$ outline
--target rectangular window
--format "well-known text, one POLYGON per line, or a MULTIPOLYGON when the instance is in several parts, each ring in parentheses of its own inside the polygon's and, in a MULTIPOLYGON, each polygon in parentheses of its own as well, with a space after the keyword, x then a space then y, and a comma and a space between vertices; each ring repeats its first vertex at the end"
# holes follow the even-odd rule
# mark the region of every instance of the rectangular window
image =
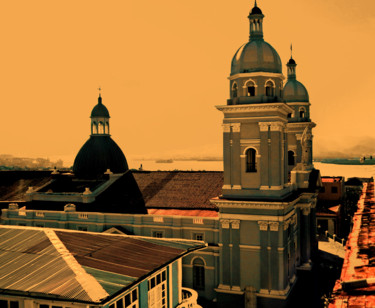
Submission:
POLYGON ((88 214, 86 213, 79 213, 78 217, 80 218, 78 219, 88 219, 88 214))
POLYGON ((78 230, 81 231, 88 231, 88 228, 85 226, 78 226, 78 230))
POLYGON ((111 308, 137 308, 139 307, 138 302, 138 290, 139 289, 135 288, 123 297, 120 299, 116 301, 116 305, 114 304, 112 304, 108 307, 111 308))
POLYGON ((193 239, 199 241, 204 241, 204 234, 202 233, 193 233, 193 239))
POLYGON ((338 193, 338 191, 337 187, 333 186, 332 188, 331 186, 331 192, 334 193, 338 193))
POLYGON ((0 308, 8 308, 8 301, 6 300, 0 300, 0 308))
POLYGON ((19 302, 17 301, 4 300, 0 300, 0 308, 19 308, 19 302))
POLYGON ((163 238, 163 231, 153 231, 153 237, 159 238, 163 238))
POLYGON ((166 276, 166 272, 165 270, 162 272, 157 274, 149 280, 148 287, 149 285, 148 298, 148 307, 155 308, 166 308, 167 306, 167 295, 166 289, 167 291, 166 276))

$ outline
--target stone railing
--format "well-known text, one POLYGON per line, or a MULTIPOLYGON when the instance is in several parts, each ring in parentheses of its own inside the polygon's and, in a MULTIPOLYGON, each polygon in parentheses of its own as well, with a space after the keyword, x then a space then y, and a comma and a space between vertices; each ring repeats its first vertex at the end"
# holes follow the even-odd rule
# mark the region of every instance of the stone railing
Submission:
POLYGON ((182 288, 182 302, 175 308, 202 308, 201 306, 197 304, 198 293, 195 290, 187 288, 182 288))

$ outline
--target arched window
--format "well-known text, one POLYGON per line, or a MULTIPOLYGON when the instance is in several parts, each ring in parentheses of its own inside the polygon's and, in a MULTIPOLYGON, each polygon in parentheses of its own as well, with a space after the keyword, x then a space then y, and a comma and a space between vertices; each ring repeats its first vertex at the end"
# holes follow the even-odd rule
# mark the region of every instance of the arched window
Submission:
POLYGON ((98 134, 104 134, 104 127, 103 122, 99 122, 98 127, 98 134))
POLYGON ((294 152, 292 151, 288 151, 288 164, 289 166, 293 166, 295 165, 294 152))
POLYGON ((94 134, 98 134, 98 127, 96 122, 94 121, 92 124, 92 133, 94 134))
POLYGON ((305 110, 302 106, 299 110, 300 116, 300 118, 305 118, 305 110))
POLYGON ((251 148, 246 151, 246 172, 257 172, 256 167, 256 150, 252 148, 251 148))
POLYGON ((233 83, 232 90, 232 97, 235 98, 237 97, 237 89, 238 91, 237 83, 233 83))
POLYGON ((246 96, 255 96, 255 87, 256 89, 255 83, 251 80, 245 83, 247 84, 245 86, 246 90, 246 96))
POLYGON ((106 122, 105 125, 105 133, 108 134, 109 134, 109 122, 106 122))
POLYGON ((267 81, 265 88, 266 86, 266 96, 267 96, 271 97, 274 96, 274 83, 273 85, 272 81, 267 81))
POLYGON ((193 288, 196 290, 204 290, 205 288, 205 274, 204 261, 200 258, 196 258, 193 262, 193 288))

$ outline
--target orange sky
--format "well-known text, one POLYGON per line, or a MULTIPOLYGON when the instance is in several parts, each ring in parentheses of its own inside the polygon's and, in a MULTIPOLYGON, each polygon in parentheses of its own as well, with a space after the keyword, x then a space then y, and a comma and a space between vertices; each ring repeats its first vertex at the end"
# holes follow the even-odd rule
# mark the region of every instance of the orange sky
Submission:
MULTIPOLYGON (((1 48, 0 86, 1 90, 2 121, 0 139, 2 147, 0 152, 19 156, 64 157, 74 157, 90 134, 90 113, 97 100, 97 87, 102 86, 103 103, 108 107, 111 117, 111 131, 113 139, 120 145, 127 157, 182 153, 204 153, 221 155, 222 114, 213 107, 225 103, 229 93, 228 80, 231 59, 237 49, 248 40, 248 13, 254 1, 242 0, 231 1, 203 0, 178 1, 174 0, 122 0, 100 1, 91 0, 37 1, 3 1, 0 8, 1 48)), ((373 137, 375 67, 374 44, 375 22, 375 0, 259 0, 258 4, 264 14, 264 38, 278 51, 283 63, 283 72, 290 55, 290 43, 293 42, 293 54, 297 64, 297 78, 306 86, 310 95, 312 120, 317 123, 314 133, 314 152, 336 149, 338 145, 354 145, 360 138, 373 137)))

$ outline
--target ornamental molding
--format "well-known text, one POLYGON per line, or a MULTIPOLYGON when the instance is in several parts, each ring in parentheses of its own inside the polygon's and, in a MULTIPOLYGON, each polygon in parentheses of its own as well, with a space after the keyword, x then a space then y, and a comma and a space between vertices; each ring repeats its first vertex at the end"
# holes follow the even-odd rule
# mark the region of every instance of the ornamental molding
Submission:
POLYGON ((270 230, 273 231, 278 231, 279 227, 279 223, 277 222, 271 222, 270 225, 270 230))
POLYGON ((260 231, 267 231, 268 229, 268 225, 269 223, 265 221, 258 221, 258 223, 260 231))
POLYGON ((235 123, 231 124, 232 128, 232 132, 240 132, 241 123, 235 123))
POLYGON ((287 105, 292 106, 300 105, 305 106, 309 106, 311 105, 310 102, 287 102, 287 105))
POLYGON ((287 132, 294 132, 299 131, 303 132, 306 127, 308 127, 311 129, 317 126, 316 125, 314 122, 298 122, 296 123, 287 123, 287 132))
POLYGON ((288 221, 285 221, 283 225, 285 227, 283 228, 285 232, 286 229, 287 230, 290 224, 290 220, 286 220, 288 221))
POLYGON ((229 133, 231 132, 231 128, 232 128, 232 132, 240 132, 241 123, 225 123, 223 124, 222 125, 224 134, 225 133, 229 133))
POLYGON ((240 229, 240 220, 232 220, 230 221, 232 229, 240 229))
POLYGON ((285 78, 283 74, 279 73, 261 72, 253 72, 249 73, 239 73, 228 77, 229 80, 232 80, 240 78, 244 78, 261 77, 268 77, 279 78, 283 80, 285 80, 285 78))
POLYGON ((221 225, 222 229, 229 229, 230 224, 230 220, 220 220, 221 225))
POLYGON ((227 113, 251 112, 257 112, 274 111, 278 111, 286 115, 293 112, 293 109, 289 106, 284 103, 274 103, 270 104, 261 104, 247 105, 249 104, 243 105, 219 105, 215 106, 218 110, 223 112, 224 114, 227 113))
POLYGON ((285 125, 283 122, 259 122, 260 131, 263 132, 265 132, 269 130, 272 131, 278 131, 283 132, 285 125))
POLYGON ((229 133, 230 131, 230 124, 222 124, 224 134, 225 133, 229 133))
POLYGON ((311 210, 310 208, 303 208, 302 211, 303 215, 306 216, 310 214, 311 210))
POLYGON ((220 220, 220 221, 222 229, 229 229, 231 227, 233 229, 240 229, 240 220, 235 220, 224 219, 220 220))
MULTIPOLYGON (((221 199, 211 199, 210 202, 214 204, 218 207, 225 208, 232 208, 255 209, 278 210, 284 210, 290 206, 295 206, 300 201, 300 197, 297 198, 291 202, 264 202, 258 201, 260 202, 250 201, 240 201, 221 199)), ((226 187, 231 185, 224 185, 223 188, 226 187)))

